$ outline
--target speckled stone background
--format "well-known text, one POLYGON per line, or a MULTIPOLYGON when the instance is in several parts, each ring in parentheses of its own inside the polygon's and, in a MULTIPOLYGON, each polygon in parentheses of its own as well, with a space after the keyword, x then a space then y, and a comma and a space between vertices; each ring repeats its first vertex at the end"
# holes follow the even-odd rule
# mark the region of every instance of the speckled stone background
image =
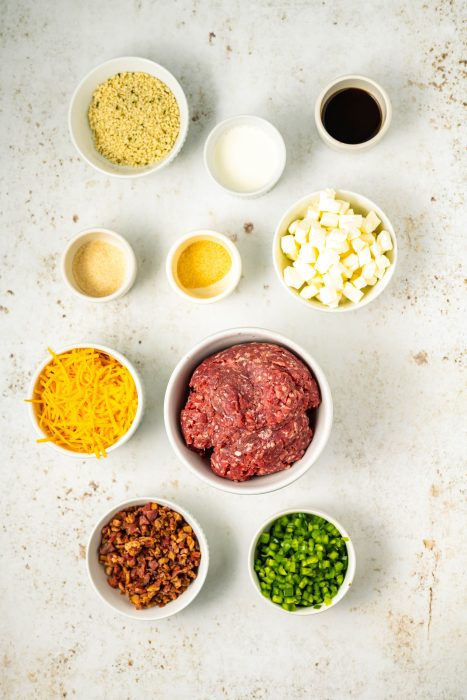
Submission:
POLYGON ((466 56, 462 53, 461 2, 358 2, 354 0, 315 2, 162 2, 110 0, 54 2, 2 0, 1 99, 2 205, 0 308, 1 334, 1 506, 1 692, 4 699, 37 698, 206 700, 393 699, 454 700, 466 696, 465 639, 462 634, 465 581, 461 551, 465 544, 462 491, 465 421, 462 417, 463 309, 466 286, 463 198, 462 91, 466 56), (260 325, 283 332, 310 349, 326 371, 335 397, 335 424, 326 452, 305 477, 283 491, 258 497, 239 497, 205 487, 176 460, 163 431, 162 398, 169 374, 180 356, 204 335, 234 325, 260 325), (326 185, 352 189, 377 201, 393 221, 400 245, 400 263, 388 291, 368 308, 344 316, 308 312, 280 289, 271 265, 271 241, 276 221, 292 200, 326 185), (87 582, 84 557, 89 531, 104 512, 122 499, 144 494, 167 496, 192 509, 205 527, 212 549, 212 566, 197 602, 175 617, 155 624, 126 620, 104 607, 87 582), (100 62, 121 55, 142 55, 166 65, 182 82, 192 111, 189 139, 177 160, 163 172, 130 183, 96 173, 76 155, 67 131, 67 108, 73 89, 86 72, 100 62), (35 442, 24 403, 31 374, 50 346, 85 340, 101 341, 127 354, 140 368, 149 399, 145 420, 131 442, 104 461, 74 462, 35 442), (264 606, 248 580, 246 557, 250 538, 263 519, 281 508, 300 504, 313 505, 333 513, 351 532, 357 549, 358 569, 353 590, 337 608, 314 618, 295 618, 264 606), (261 200, 239 201, 219 192, 203 170, 202 147, 209 130, 220 119, 243 111, 270 118, 284 134, 289 162, 279 186, 261 200), (314 100, 324 83, 343 72, 367 73, 387 87, 395 113, 389 134, 376 149, 354 157, 330 151, 319 139, 313 123, 314 100), (184 303, 169 290, 164 271, 165 252, 177 236, 202 225, 228 233, 237 243, 244 262, 244 276, 235 295, 210 309, 184 303), (139 263, 137 284, 128 296, 112 304, 88 305, 70 295, 60 277, 59 259, 66 242, 81 229, 97 225, 114 228, 133 244, 139 263))

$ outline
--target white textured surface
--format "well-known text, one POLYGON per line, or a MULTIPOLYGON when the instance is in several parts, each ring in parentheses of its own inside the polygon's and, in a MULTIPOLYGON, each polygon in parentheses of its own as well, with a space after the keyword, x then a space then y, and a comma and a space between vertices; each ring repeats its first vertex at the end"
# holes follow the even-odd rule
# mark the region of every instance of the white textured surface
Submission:
POLYGON ((2 557, 1 576, 2 698, 132 698, 260 700, 365 698, 458 699, 465 693, 465 645, 461 633, 463 519, 461 510, 462 448, 462 301, 466 286, 460 251, 465 250, 465 218, 462 214, 461 76, 465 64, 456 30, 462 2, 221 2, 75 1, 55 3, 4 0, 2 7, 2 238, 1 277, 2 557), (248 499, 205 488, 177 463, 167 443, 162 422, 162 395, 171 370, 180 355, 201 337, 222 327, 248 324, 275 328, 307 346, 327 372, 335 398, 336 422, 327 452, 304 478, 280 492, 248 499), (333 185, 363 193, 378 203, 392 220, 400 243, 400 266, 389 289, 372 306, 342 317, 309 312, 284 294, 273 274, 270 250, 274 225, 287 205, 307 192, 333 185), (156 625, 128 621, 105 609, 86 580, 83 549, 92 525, 113 502, 144 493, 162 494, 187 506, 204 524, 212 549, 212 567, 204 590, 194 604, 178 616, 156 625), (194 117, 186 145, 172 166, 154 176, 130 183, 100 176, 77 158, 66 130, 67 103, 76 84, 91 67, 113 56, 144 55, 170 68, 185 88, 194 117), (116 347, 139 365, 148 393, 148 409, 143 424, 129 444, 103 462, 76 463, 35 444, 24 404, 30 374, 50 346, 91 339, 116 347), (272 512, 301 502, 333 513, 351 532, 359 555, 354 589, 334 611, 299 620, 263 606, 247 579, 246 556, 251 533, 272 512), (268 118, 282 131, 288 148, 288 166, 278 186, 262 200, 243 201, 230 198, 216 188, 202 168, 202 144, 211 127, 230 114, 252 112, 268 118), (395 114, 389 134, 376 149, 354 157, 332 152, 320 142, 313 124, 313 102, 322 86, 335 76, 349 71, 369 74, 388 88, 395 114), (169 288, 164 273, 164 255, 176 236, 202 225, 235 235, 244 261, 244 278, 233 297, 209 309, 182 303, 169 288), (58 259, 67 241, 80 229, 96 225, 117 229, 134 245, 140 267, 136 285, 128 296, 112 305, 88 306, 68 293, 58 273, 58 259))

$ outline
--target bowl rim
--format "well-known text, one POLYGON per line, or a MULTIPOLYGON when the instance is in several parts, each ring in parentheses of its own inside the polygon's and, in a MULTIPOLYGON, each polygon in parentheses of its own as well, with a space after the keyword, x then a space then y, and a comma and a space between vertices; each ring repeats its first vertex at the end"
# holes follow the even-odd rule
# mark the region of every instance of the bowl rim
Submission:
MULTIPOLYGON (((164 398, 164 423, 167 436, 174 452, 183 465, 205 483, 226 492, 247 496, 264 494, 282 489, 299 479, 316 463, 326 447, 331 433, 333 421, 333 403, 330 385, 323 370, 314 357, 296 342, 281 334, 271 330, 257 327, 236 327, 212 333, 197 343, 179 359, 172 372, 168 382, 164 398), (318 408, 324 415, 322 431, 318 438, 315 433, 312 440, 300 462, 306 458, 307 452, 313 445, 313 457, 311 461, 306 461, 299 468, 294 470, 297 462, 287 469, 282 471, 282 482, 267 486, 267 476, 256 477, 245 482, 236 482, 217 476, 206 466, 206 473, 192 465, 186 454, 188 447, 182 445, 182 439, 177 429, 179 422, 173 419, 171 406, 174 387, 180 373, 193 361, 193 357, 197 355, 213 342, 239 336, 259 336, 255 339, 235 340, 226 344, 224 349, 239 344, 251 342, 269 342, 285 347, 305 363, 314 375, 320 390, 322 402, 318 408)), ((207 352, 202 359, 197 360, 196 367, 206 358, 218 351, 207 352)), ((196 370, 195 365, 190 372, 196 370)))
POLYGON ((171 247, 166 257, 166 275, 171 288, 180 296, 184 299, 193 303, 202 304, 208 304, 222 300, 229 296, 235 289, 238 285, 242 274, 242 262, 240 254, 237 247, 226 235, 211 229, 206 229, 202 228, 189 231, 184 234, 175 241, 171 247), (192 238, 204 237, 204 236, 218 240, 228 251, 232 260, 232 269, 233 273, 231 282, 222 292, 211 297, 203 298, 197 298, 187 293, 178 285, 173 272, 173 260, 181 246, 192 238))
POLYGON ((388 131, 392 118, 392 105, 388 94, 381 84, 373 79, 361 74, 344 74, 328 82, 320 92, 315 102, 314 115, 316 128, 323 142, 335 150, 350 152, 354 152, 367 150, 379 143, 388 131), (355 144, 347 144, 336 139, 329 133, 325 127, 321 116, 321 112, 326 94, 335 87, 345 81, 352 81, 365 83, 380 93, 386 112, 385 118, 379 131, 372 138, 367 141, 355 144))
POLYGON ((135 282, 137 271, 137 263, 135 254, 131 245, 125 237, 113 230, 100 227, 95 227, 83 230, 77 233, 68 243, 62 253, 60 264, 61 273, 67 286, 73 293, 77 297, 89 302, 96 303, 103 303, 115 300, 125 295, 131 288, 135 282), (72 247, 76 244, 79 239, 93 233, 100 234, 105 234, 117 240, 123 250, 129 271, 128 278, 121 287, 111 294, 101 297, 93 297, 85 293, 78 290, 72 283, 66 268, 66 263, 72 247))
MULTIPOLYGON (((119 503, 102 515, 93 527, 86 543, 86 570, 93 589, 101 600, 114 611, 126 617, 144 622, 154 621, 170 617, 180 612, 193 602, 203 588, 209 568, 209 544, 205 533, 198 520, 188 510, 172 500, 161 497, 136 497, 119 503), (201 557, 206 563, 201 573, 194 581, 200 581, 198 588, 186 602, 176 611, 143 618, 126 597, 125 598, 128 605, 128 611, 120 610, 106 597, 100 592, 94 580, 90 564, 91 556, 96 556, 95 552, 91 555, 91 545, 94 537, 109 519, 122 510, 137 505, 144 505, 149 502, 155 502, 159 505, 164 505, 179 513, 193 529, 200 545, 201 557)), ((169 606, 167 605, 162 608, 155 606, 146 610, 163 611, 169 606)), ((180 600, 190 589, 191 585, 175 600, 180 600)))
POLYGON ((253 586, 263 601, 270 607, 272 606, 281 612, 303 617, 317 614, 328 611, 340 602, 351 589, 355 575, 356 569, 356 554, 354 545, 352 539, 347 531, 338 520, 326 512, 319 509, 308 506, 283 509, 271 516, 257 529, 250 542, 247 561, 250 580, 253 586), (295 611, 288 611, 264 596, 261 592, 257 575, 254 569, 254 557, 258 540, 261 534, 269 529, 274 521, 284 515, 289 515, 296 513, 302 513, 320 516, 332 524, 338 529, 342 536, 349 538, 346 543, 348 556, 348 564, 346 574, 343 582, 339 588, 337 594, 333 599, 329 606, 323 606, 319 609, 316 609, 311 606, 304 608, 300 608, 295 611))
MULTIPOLYGON (((130 56, 126 55, 112 58, 95 66, 87 72, 79 82, 72 94, 69 104, 67 118, 69 135, 79 156, 89 165, 102 174, 107 176, 128 179, 142 177, 153 173, 161 169, 174 160, 181 150, 186 140, 190 122, 190 114, 189 107, 185 92, 177 79, 166 67, 150 59, 137 56, 130 56), (142 65, 151 66, 162 74, 164 78, 160 77, 161 81, 171 80, 178 88, 180 92, 179 97, 175 96, 180 112, 180 132, 172 149, 162 161, 140 168, 135 168, 135 172, 123 172, 107 170, 91 160, 82 151, 75 136, 72 124, 72 117, 77 96, 84 84, 95 72, 116 62, 129 61, 140 61, 142 65), (182 130, 182 121, 186 122, 182 130)), ((109 161, 114 168, 119 168, 119 166, 109 161)), ((166 84, 172 92, 171 85, 166 84)))
MULTIPOLYGON (((143 385, 139 374, 135 367, 124 355, 108 346, 99 343, 91 342, 81 342, 62 346, 55 352, 56 356, 73 349, 92 348, 112 356, 128 369, 135 383, 138 399, 138 404, 136 413, 132 423, 126 433, 116 442, 105 450, 108 454, 124 444, 133 436, 140 424, 144 410, 145 399, 143 385)), ((50 440, 44 444, 58 452, 69 457, 82 460, 89 459, 98 459, 94 453, 79 453, 57 445, 50 440)), ((36 385, 40 375, 45 367, 54 359, 50 357, 40 363, 33 375, 29 385, 29 397, 33 397, 36 385)), ((42 437, 48 437, 40 427, 36 415, 33 404, 28 402, 28 410, 30 419, 37 436, 42 437)))
POLYGON ((283 174, 287 160, 287 150, 283 136, 274 124, 265 118, 252 114, 244 114, 244 113, 225 118, 217 123, 210 131, 205 141, 203 151, 203 160, 205 168, 212 181, 227 193, 233 196, 241 198, 256 198, 261 196, 273 189, 283 174), (217 138, 232 125, 244 119, 248 119, 257 123, 261 129, 266 130, 272 133, 278 147, 279 165, 277 171, 271 179, 264 185, 256 190, 244 192, 229 188, 225 185, 216 177, 211 165, 208 155, 212 142, 217 138))
POLYGON ((285 235, 284 222, 290 215, 291 211, 299 207, 305 207, 317 199, 324 188, 306 195, 292 203, 282 214, 276 227, 273 238, 272 247, 273 266, 277 276, 283 288, 297 301, 308 308, 327 313, 344 313, 357 310, 366 306, 379 297, 389 284, 393 277, 398 262, 398 249, 397 238, 391 221, 382 209, 374 202, 364 195, 348 190, 335 188, 336 194, 341 198, 348 198, 356 200, 363 200, 368 211, 374 210, 382 222, 386 221, 385 228, 390 234, 393 246, 393 260, 382 279, 378 281, 370 291, 366 293, 358 303, 350 303, 331 308, 327 307, 314 299, 306 300, 292 289, 286 285, 279 262, 280 239, 285 235))

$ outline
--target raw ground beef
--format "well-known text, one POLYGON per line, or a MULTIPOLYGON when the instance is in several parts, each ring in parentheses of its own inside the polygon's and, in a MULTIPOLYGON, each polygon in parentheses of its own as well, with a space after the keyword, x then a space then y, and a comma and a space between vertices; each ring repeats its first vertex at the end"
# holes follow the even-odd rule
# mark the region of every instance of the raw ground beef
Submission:
POLYGON ((308 412, 321 404, 319 388, 311 372, 301 360, 283 347, 268 343, 245 343, 231 347, 204 360, 196 369, 190 381, 190 394, 181 415, 181 426, 186 443, 191 449, 210 457, 211 468, 218 475, 237 482, 283 470, 302 457, 313 437, 308 412))

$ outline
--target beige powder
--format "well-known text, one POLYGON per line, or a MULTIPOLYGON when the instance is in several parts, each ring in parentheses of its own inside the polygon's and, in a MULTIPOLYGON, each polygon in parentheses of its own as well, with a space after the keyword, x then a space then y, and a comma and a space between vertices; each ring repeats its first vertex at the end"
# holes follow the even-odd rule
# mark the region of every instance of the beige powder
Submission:
POLYGON ((79 248, 73 260, 72 267, 73 277, 80 290, 89 296, 96 297, 102 297, 110 295, 117 291, 122 286, 125 275, 125 257, 123 252, 116 246, 103 240, 92 240, 79 248))

